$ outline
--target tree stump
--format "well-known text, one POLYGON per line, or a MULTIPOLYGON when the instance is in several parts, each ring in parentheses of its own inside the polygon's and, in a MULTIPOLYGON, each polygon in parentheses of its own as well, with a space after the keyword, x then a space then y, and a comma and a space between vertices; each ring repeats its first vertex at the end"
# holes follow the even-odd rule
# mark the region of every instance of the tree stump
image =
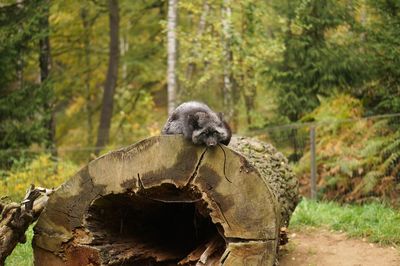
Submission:
POLYGON ((91 162, 57 190, 50 198, 35 227, 34 246, 35 265, 234 265, 274 265, 276 258, 280 227, 288 222, 288 218, 298 202, 297 182, 287 167, 287 162, 264 144, 243 138, 234 140, 231 148, 225 146, 210 148, 192 145, 180 136, 161 136, 147 139, 133 145, 107 154, 91 162), (252 157, 246 158, 233 149, 244 152, 256 150, 252 157), (261 156, 276 163, 260 165, 261 156), (291 189, 291 193, 279 192, 282 187, 291 189), (275 186, 271 181, 285 183, 275 186), (291 203, 286 205, 282 199, 291 203))

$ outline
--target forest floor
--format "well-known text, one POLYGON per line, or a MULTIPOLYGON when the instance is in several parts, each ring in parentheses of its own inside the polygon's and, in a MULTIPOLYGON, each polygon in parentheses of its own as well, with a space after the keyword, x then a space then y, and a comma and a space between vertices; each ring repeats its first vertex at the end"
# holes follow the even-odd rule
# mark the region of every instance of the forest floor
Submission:
POLYGON ((366 239, 350 238, 344 233, 334 232, 320 228, 303 228, 303 229, 290 232, 290 238, 289 242, 281 251, 280 266, 336 266, 374 266, 378 265, 385 266, 396 266, 400 265, 400 249, 390 246, 381 246, 378 244, 369 243, 366 239))

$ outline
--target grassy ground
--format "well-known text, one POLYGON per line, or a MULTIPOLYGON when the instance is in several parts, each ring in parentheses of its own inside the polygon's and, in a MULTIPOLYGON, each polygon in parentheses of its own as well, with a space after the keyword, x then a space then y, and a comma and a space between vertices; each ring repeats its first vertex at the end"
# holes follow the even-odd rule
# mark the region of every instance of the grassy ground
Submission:
POLYGON ((291 228, 295 228, 307 226, 316 227, 327 227, 333 230, 345 232, 351 236, 366 238, 370 241, 385 244, 400 246, 400 211, 390 208, 378 203, 374 203, 362 205, 340 205, 334 202, 318 202, 304 199, 299 205, 293 215, 291 221, 291 228))
MULTIPOLYGON (((372 242, 378 242, 382 244, 387 244, 400 246, 400 212, 378 203, 368 204, 362 206, 354 205, 342 205, 332 202, 318 202, 304 199, 299 205, 293 215, 291 221, 291 228, 299 229, 306 227, 326 227, 334 230, 347 232, 351 236, 367 238, 372 242)), ((12 254, 6 261, 6 266, 29 266, 33 265, 33 261, 31 243, 33 232, 31 227, 28 231, 26 244, 19 244, 12 254)))

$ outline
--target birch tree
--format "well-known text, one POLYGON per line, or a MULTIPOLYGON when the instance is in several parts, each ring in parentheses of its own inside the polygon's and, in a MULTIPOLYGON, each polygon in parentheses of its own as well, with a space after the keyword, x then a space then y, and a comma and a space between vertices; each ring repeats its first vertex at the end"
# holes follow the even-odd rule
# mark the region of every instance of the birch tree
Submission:
POLYGON ((223 62, 224 67, 223 74, 224 78, 223 79, 224 83, 223 88, 223 101, 226 115, 228 120, 231 121, 234 131, 237 126, 237 117, 235 114, 235 104, 238 101, 235 81, 233 77, 233 63, 232 40, 232 21, 231 0, 223 0, 222 15, 223 39, 223 62))
POLYGON ((210 8, 210 4, 207 2, 210 0, 204 0, 203 5, 202 11, 198 27, 196 36, 195 41, 193 44, 193 49, 189 55, 193 58, 192 59, 188 65, 186 71, 186 80, 190 82, 196 69, 196 63, 194 59, 198 55, 199 51, 201 48, 200 44, 200 40, 206 28, 207 22, 207 17, 209 14, 210 8))
POLYGON ((177 8, 178 0, 168 0, 168 12, 167 35, 167 51, 168 55, 167 68, 167 83, 168 89, 167 87, 168 97, 168 114, 172 113, 176 106, 177 82, 176 74, 177 52, 177 39, 176 35, 177 15, 177 8))

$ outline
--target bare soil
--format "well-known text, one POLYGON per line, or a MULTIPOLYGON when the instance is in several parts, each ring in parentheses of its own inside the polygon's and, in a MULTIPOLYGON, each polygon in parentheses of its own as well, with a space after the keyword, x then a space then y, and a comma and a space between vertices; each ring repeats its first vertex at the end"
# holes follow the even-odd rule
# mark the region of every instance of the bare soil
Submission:
POLYGON ((364 239, 358 239, 350 238, 343 233, 331 232, 324 229, 309 229, 302 231, 291 232, 289 243, 281 251, 280 266, 345 266, 400 266, 400 249, 388 246, 380 246, 377 244, 369 243, 364 239))

